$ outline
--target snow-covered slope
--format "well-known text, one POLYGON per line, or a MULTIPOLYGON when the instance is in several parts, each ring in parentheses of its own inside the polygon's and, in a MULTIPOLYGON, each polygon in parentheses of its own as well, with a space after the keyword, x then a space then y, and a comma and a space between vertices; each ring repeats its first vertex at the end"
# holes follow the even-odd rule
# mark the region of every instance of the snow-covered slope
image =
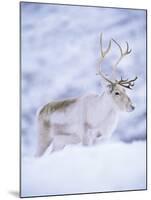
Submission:
POLYGON ((137 142, 130 144, 125 144, 122 142, 118 142, 110 143, 111 142, 93 147, 88 148, 79 146, 70 146, 66 147, 63 151, 57 152, 50 155, 48 154, 38 159, 30 157, 24 157, 22 160, 22 196, 53 195, 63 194, 80 193, 100 192, 109 191, 134 190, 142 189, 146 189, 146 159, 146 151, 145 142, 137 142))

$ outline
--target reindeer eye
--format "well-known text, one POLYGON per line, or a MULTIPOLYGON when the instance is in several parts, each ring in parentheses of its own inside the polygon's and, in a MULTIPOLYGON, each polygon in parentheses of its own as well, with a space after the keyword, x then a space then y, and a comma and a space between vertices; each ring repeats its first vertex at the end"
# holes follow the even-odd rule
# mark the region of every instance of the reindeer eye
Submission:
POLYGON ((115 95, 120 95, 120 93, 119 92, 115 92, 115 95))

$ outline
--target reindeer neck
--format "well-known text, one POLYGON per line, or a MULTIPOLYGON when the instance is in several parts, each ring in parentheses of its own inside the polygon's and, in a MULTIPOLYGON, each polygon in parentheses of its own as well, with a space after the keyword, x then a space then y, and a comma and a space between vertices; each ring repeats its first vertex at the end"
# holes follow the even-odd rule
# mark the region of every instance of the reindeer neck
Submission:
POLYGON ((98 109, 102 109, 102 108, 107 111, 105 112, 108 113, 113 112, 118 113, 119 111, 117 107, 113 101, 112 97, 108 94, 106 93, 108 92, 103 92, 101 96, 100 97, 99 96, 100 100, 98 104, 98 109))

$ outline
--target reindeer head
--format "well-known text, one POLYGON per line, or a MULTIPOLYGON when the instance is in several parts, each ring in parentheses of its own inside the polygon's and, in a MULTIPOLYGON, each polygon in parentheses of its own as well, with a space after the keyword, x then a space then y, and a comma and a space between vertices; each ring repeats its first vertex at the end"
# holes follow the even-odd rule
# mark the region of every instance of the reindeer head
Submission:
POLYGON ((127 80, 122 79, 122 76, 120 80, 117 80, 116 77, 116 72, 117 66, 123 58, 127 55, 131 53, 131 51, 127 42, 126 43, 126 49, 127 50, 123 51, 120 45, 113 39, 110 40, 108 45, 107 49, 103 51, 102 40, 102 33, 100 37, 101 55, 101 59, 100 64, 102 64, 102 62, 109 51, 110 50, 112 41, 119 47, 120 52, 120 56, 116 63, 112 66, 112 73, 111 78, 109 78, 105 75, 104 75, 100 69, 100 66, 98 69, 97 75, 100 75, 103 80, 107 83, 107 87, 106 89, 107 93, 111 98, 116 106, 122 111, 124 111, 129 112, 134 110, 135 108, 132 103, 131 100, 126 93, 126 89, 132 89, 133 85, 134 87, 134 82, 136 81, 137 77, 131 80, 125 79, 127 80))

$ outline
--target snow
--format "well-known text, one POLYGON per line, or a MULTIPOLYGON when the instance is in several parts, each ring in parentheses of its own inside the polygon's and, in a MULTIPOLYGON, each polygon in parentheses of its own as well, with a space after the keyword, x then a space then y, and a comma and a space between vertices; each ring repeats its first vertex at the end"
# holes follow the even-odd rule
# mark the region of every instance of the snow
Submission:
POLYGON ((113 191, 131 190, 146 189, 146 164, 145 166, 146 160, 146 146, 145 142, 135 142, 131 144, 126 144, 122 142, 117 142, 108 142, 94 147, 68 146, 64 150, 51 154, 47 154, 40 158, 28 157, 24 157, 22 160, 23 165, 22 166, 22 197, 30 196, 53 195, 65 194, 98 192, 113 191))
MULTIPOLYGON (((144 10, 123 9, 88 7, 68 6, 64 6, 45 4, 25 3, 21 2, 21 59, 22 87, 21 141, 22 161, 22 196, 70 193, 90 192, 99 191, 99 192, 137 189, 144 189, 146 176, 145 150, 146 142, 146 14, 144 10), (137 75, 138 79, 133 90, 127 92, 136 106, 135 111, 130 113, 123 113, 117 128, 109 142, 101 144, 97 146, 86 148, 79 146, 71 146, 67 147, 62 151, 37 159, 31 156, 35 150, 35 145, 37 137, 36 116, 37 110, 43 105, 54 99, 59 99, 78 96, 93 92, 102 93, 103 89, 100 83, 100 79, 96 74, 96 68, 100 60, 99 55, 100 48, 99 39, 101 31, 103 34, 103 44, 104 48, 107 46, 109 39, 114 38, 124 47, 127 40, 131 49, 132 47, 132 53, 121 62, 118 69, 118 77, 128 78, 132 79, 137 75)), ((103 64, 103 70, 108 76, 111 71, 111 64, 116 61, 119 55, 119 51, 114 44, 108 58, 103 64)))

